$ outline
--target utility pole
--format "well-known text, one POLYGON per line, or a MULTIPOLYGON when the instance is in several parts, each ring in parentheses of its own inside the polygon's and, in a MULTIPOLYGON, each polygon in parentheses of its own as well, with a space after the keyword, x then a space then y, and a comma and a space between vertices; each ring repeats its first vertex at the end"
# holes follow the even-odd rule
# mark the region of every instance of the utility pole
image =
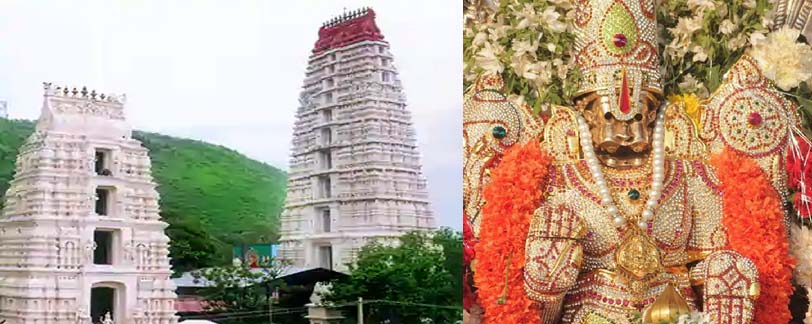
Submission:
POLYGON ((269 298, 269 323, 272 324, 273 324, 273 299, 271 298, 269 298))
POLYGON ((361 297, 359 297, 357 307, 358 305, 358 324, 363 324, 364 322, 363 302, 363 298, 361 297))
POLYGON ((273 324, 273 303, 279 299, 279 294, 278 287, 275 287, 275 289, 272 295, 269 299, 269 320, 270 324, 273 324))

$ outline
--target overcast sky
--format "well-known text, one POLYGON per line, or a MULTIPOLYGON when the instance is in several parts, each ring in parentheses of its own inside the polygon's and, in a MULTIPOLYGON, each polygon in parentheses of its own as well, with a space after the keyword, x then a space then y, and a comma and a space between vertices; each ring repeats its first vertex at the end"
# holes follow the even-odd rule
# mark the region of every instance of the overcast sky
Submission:
POLYGON ((57 85, 86 86, 107 93, 127 93, 125 112, 134 128, 224 145, 253 158, 287 170, 294 116, 308 58, 322 23, 342 11, 370 5, 377 13, 377 22, 391 48, 412 111, 433 207, 440 225, 461 229, 461 113, 462 81, 461 10, 457 1, 418 0, 338 1, 237 0, 209 1, 202 0, 168 1, 163 0, 71 1, 1 0, 0 5, 0 100, 8 100, 10 118, 37 119, 42 101, 41 82, 48 81, 57 85))

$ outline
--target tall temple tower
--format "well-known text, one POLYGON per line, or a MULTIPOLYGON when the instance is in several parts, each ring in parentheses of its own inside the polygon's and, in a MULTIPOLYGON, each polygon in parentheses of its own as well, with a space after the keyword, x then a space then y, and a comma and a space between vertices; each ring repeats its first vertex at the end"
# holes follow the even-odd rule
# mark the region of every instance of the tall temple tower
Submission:
POLYGON ((174 308, 175 288, 169 277, 168 238, 163 232, 167 225, 159 217, 158 194, 150 172, 150 162, 146 149, 133 139, 123 113, 124 97, 52 86, 46 82, 42 112, 34 132, 20 149, 16 164, 16 173, 6 194, 0 225, 0 319, 9 324, 51 323, 56 324, 98 323, 109 313, 111 321, 118 324, 177 324, 174 308))
POLYGON ((332 19, 320 28, 317 41, 310 57, 294 129, 286 205, 282 217, 280 256, 299 266, 346 270, 346 264, 353 261, 359 249, 372 239, 383 241, 392 240, 408 231, 434 228, 434 221, 428 201, 426 183, 423 176, 411 118, 388 44, 375 23, 375 12, 371 9, 363 9, 332 19))

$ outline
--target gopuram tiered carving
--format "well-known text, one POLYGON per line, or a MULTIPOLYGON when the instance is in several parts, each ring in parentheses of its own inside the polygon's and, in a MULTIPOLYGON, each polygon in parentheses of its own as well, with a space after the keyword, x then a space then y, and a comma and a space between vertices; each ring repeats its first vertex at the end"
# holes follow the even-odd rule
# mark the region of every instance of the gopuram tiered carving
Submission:
POLYGON ((291 260, 295 266, 347 270, 346 265, 354 260, 360 248, 373 240, 392 241, 407 231, 430 229, 435 227, 410 114, 389 46, 375 23, 375 13, 371 8, 349 12, 330 20, 319 29, 319 37, 310 56, 294 128, 286 204, 281 219, 281 236, 280 257, 291 260))

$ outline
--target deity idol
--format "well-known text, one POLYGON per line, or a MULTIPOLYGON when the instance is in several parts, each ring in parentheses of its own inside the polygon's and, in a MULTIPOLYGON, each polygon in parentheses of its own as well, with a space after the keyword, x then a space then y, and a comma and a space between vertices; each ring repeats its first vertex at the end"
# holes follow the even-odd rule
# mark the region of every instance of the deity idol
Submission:
POLYGON ((792 261, 787 248, 788 215, 784 202, 789 194, 786 160, 794 154, 791 144, 799 140, 799 118, 794 105, 775 90, 751 57, 743 56, 727 73, 721 86, 704 102, 701 131, 686 113, 682 103, 667 103, 663 92, 656 39, 657 26, 654 0, 576 0, 576 63, 583 76, 572 107, 553 106, 544 120, 527 107, 516 107, 505 98, 501 78, 484 75, 467 95, 464 110, 466 247, 484 323, 656 323, 675 320, 678 315, 701 311, 713 323, 787 323, 792 261))

